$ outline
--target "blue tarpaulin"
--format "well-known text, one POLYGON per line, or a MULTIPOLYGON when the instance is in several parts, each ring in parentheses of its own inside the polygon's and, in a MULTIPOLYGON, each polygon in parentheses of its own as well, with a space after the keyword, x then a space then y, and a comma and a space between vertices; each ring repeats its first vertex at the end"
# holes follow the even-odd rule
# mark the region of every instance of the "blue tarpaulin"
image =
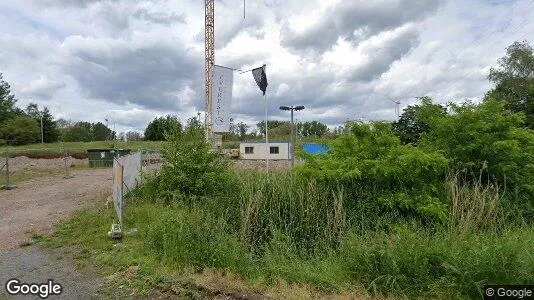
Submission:
POLYGON ((323 144, 309 143, 305 144, 304 143, 302 147, 305 152, 309 154, 320 154, 327 153, 329 150, 328 146, 323 144))

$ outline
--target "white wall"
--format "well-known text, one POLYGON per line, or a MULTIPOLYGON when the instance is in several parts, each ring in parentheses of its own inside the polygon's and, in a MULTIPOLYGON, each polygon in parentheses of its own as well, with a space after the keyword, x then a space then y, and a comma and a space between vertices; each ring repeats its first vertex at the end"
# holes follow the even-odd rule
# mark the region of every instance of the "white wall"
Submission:
POLYGON ((276 154, 270 154, 265 143, 263 142, 258 142, 254 143, 240 143, 240 159, 265 159, 267 158, 275 160, 287 160, 291 158, 290 147, 290 143, 269 143, 269 147, 278 147, 280 153, 276 154), (253 147, 253 152, 255 153, 249 154, 245 153, 245 147, 253 147))

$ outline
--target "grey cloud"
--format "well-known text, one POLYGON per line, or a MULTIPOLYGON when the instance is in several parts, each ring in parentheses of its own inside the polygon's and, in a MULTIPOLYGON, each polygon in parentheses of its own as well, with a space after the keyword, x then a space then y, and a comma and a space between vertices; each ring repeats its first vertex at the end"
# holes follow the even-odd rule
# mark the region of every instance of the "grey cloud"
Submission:
POLYGON ((382 46, 377 48, 373 47, 368 48, 363 54, 368 57, 368 61, 362 66, 354 70, 352 74, 349 78, 349 81, 369 81, 377 78, 384 73, 388 71, 393 63, 406 55, 412 49, 420 43, 418 32, 412 28, 401 33, 397 36, 385 42, 382 46))
POLYGON ((365 1, 361 0, 359 1, 344 1, 323 13, 317 22, 302 32, 295 32, 286 25, 282 27, 281 37, 283 45, 295 51, 306 50, 321 53, 329 49, 336 42, 339 37, 358 42, 381 31, 393 29, 409 22, 419 21, 437 10, 442 0, 419 1, 407 0, 397 0, 365 1))
POLYGON ((166 25, 170 25, 174 23, 179 23, 186 24, 185 16, 182 14, 179 15, 175 13, 158 12, 150 11, 145 8, 138 8, 133 15, 133 16, 139 19, 145 20, 157 24, 166 25))
MULTIPOLYGON (((102 99, 119 104, 130 102, 146 108, 161 109, 179 109, 180 100, 178 96, 180 90, 188 86, 201 87, 203 70, 200 57, 196 57, 182 49, 165 43, 156 43, 133 47, 132 42, 120 42, 78 37, 66 39, 64 46, 72 57, 63 67, 67 73, 77 80, 82 90, 91 98, 102 99)), ((195 90, 196 95, 202 96, 201 92, 195 90)))
MULTIPOLYGON (((223 48, 237 36, 242 32, 246 32, 251 35, 261 40, 265 34, 263 29, 264 25, 264 19, 258 12, 252 11, 248 11, 245 19, 239 17, 223 18, 216 18, 216 23, 215 28, 216 32, 215 37, 215 45, 218 49, 223 48)), ((203 40, 203 33, 201 37, 203 40)))
POLYGON ((105 2, 114 3, 120 1, 118 0, 33 0, 38 4, 44 5, 65 6, 70 6, 85 7, 92 4, 101 2, 105 2))

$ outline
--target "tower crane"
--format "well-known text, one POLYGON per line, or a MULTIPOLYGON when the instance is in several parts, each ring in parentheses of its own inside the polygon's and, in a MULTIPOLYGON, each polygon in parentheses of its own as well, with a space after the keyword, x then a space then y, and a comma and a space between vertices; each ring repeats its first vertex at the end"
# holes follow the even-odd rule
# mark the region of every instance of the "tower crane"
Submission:
POLYGON ((212 81, 213 67, 215 58, 214 49, 214 28, 215 22, 214 18, 215 16, 214 12, 215 0, 205 0, 205 123, 206 135, 214 147, 216 149, 222 145, 222 135, 213 133, 212 112, 212 81))
MULTIPOLYGON (((213 67, 215 63, 215 44, 214 46, 215 38, 215 0, 205 0, 205 123, 206 135, 215 149, 220 149, 222 146, 222 134, 213 132, 212 105, 212 83, 213 67)), ((245 18, 245 0, 243 0, 243 17, 245 18)))

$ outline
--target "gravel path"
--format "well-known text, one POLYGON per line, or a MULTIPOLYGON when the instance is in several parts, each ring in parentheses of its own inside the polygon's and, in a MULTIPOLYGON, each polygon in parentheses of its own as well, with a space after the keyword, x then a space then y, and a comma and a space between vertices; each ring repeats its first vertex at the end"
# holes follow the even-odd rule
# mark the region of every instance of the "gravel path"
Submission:
POLYGON ((0 190, 0 250, 13 248, 26 241, 35 233, 49 233, 54 223, 64 219, 73 212, 89 205, 93 200, 102 198, 111 192, 111 169, 91 169, 74 172, 72 178, 66 179, 59 175, 49 175, 41 179, 17 184, 17 188, 12 190, 0 190))
MULTIPOLYGON (((59 253, 47 250, 43 250, 36 246, 28 246, 30 247, 19 248, 0 251, 0 281, 2 284, 2 288, 0 292, 0 299, 7 294, 5 290, 5 283, 12 278, 16 278, 25 283, 46 283, 48 279, 53 279, 55 283, 60 283, 63 289, 61 295, 57 296, 50 296, 49 299, 98 299, 98 291, 102 284, 102 280, 97 277, 93 276, 86 271, 82 272, 77 271, 73 266, 74 262, 67 258, 63 258, 59 253)), ((26 296, 9 296, 9 299, 39 299, 38 297, 26 296)))
POLYGON ((111 169, 91 169, 73 172, 73 178, 66 179, 59 175, 52 175, 32 181, 17 184, 17 188, 9 191, 0 190, 0 283, 2 287, 0 291, 0 300, 5 296, 5 284, 9 278, 17 278, 24 282, 30 283, 35 282, 40 283, 53 279, 64 287, 64 292, 60 298, 65 299, 86 299, 95 298, 99 286, 98 281, 95 277, 76 271, 72 262, 51 250, 43 250, 36 246, 20 247, 21 244, 31 240, 31 236, 36 233, 49 233, 55 223, 68 217, 75 211, 93 205, 95 199, 101 199, 110 193, 111 187, 111 169))

